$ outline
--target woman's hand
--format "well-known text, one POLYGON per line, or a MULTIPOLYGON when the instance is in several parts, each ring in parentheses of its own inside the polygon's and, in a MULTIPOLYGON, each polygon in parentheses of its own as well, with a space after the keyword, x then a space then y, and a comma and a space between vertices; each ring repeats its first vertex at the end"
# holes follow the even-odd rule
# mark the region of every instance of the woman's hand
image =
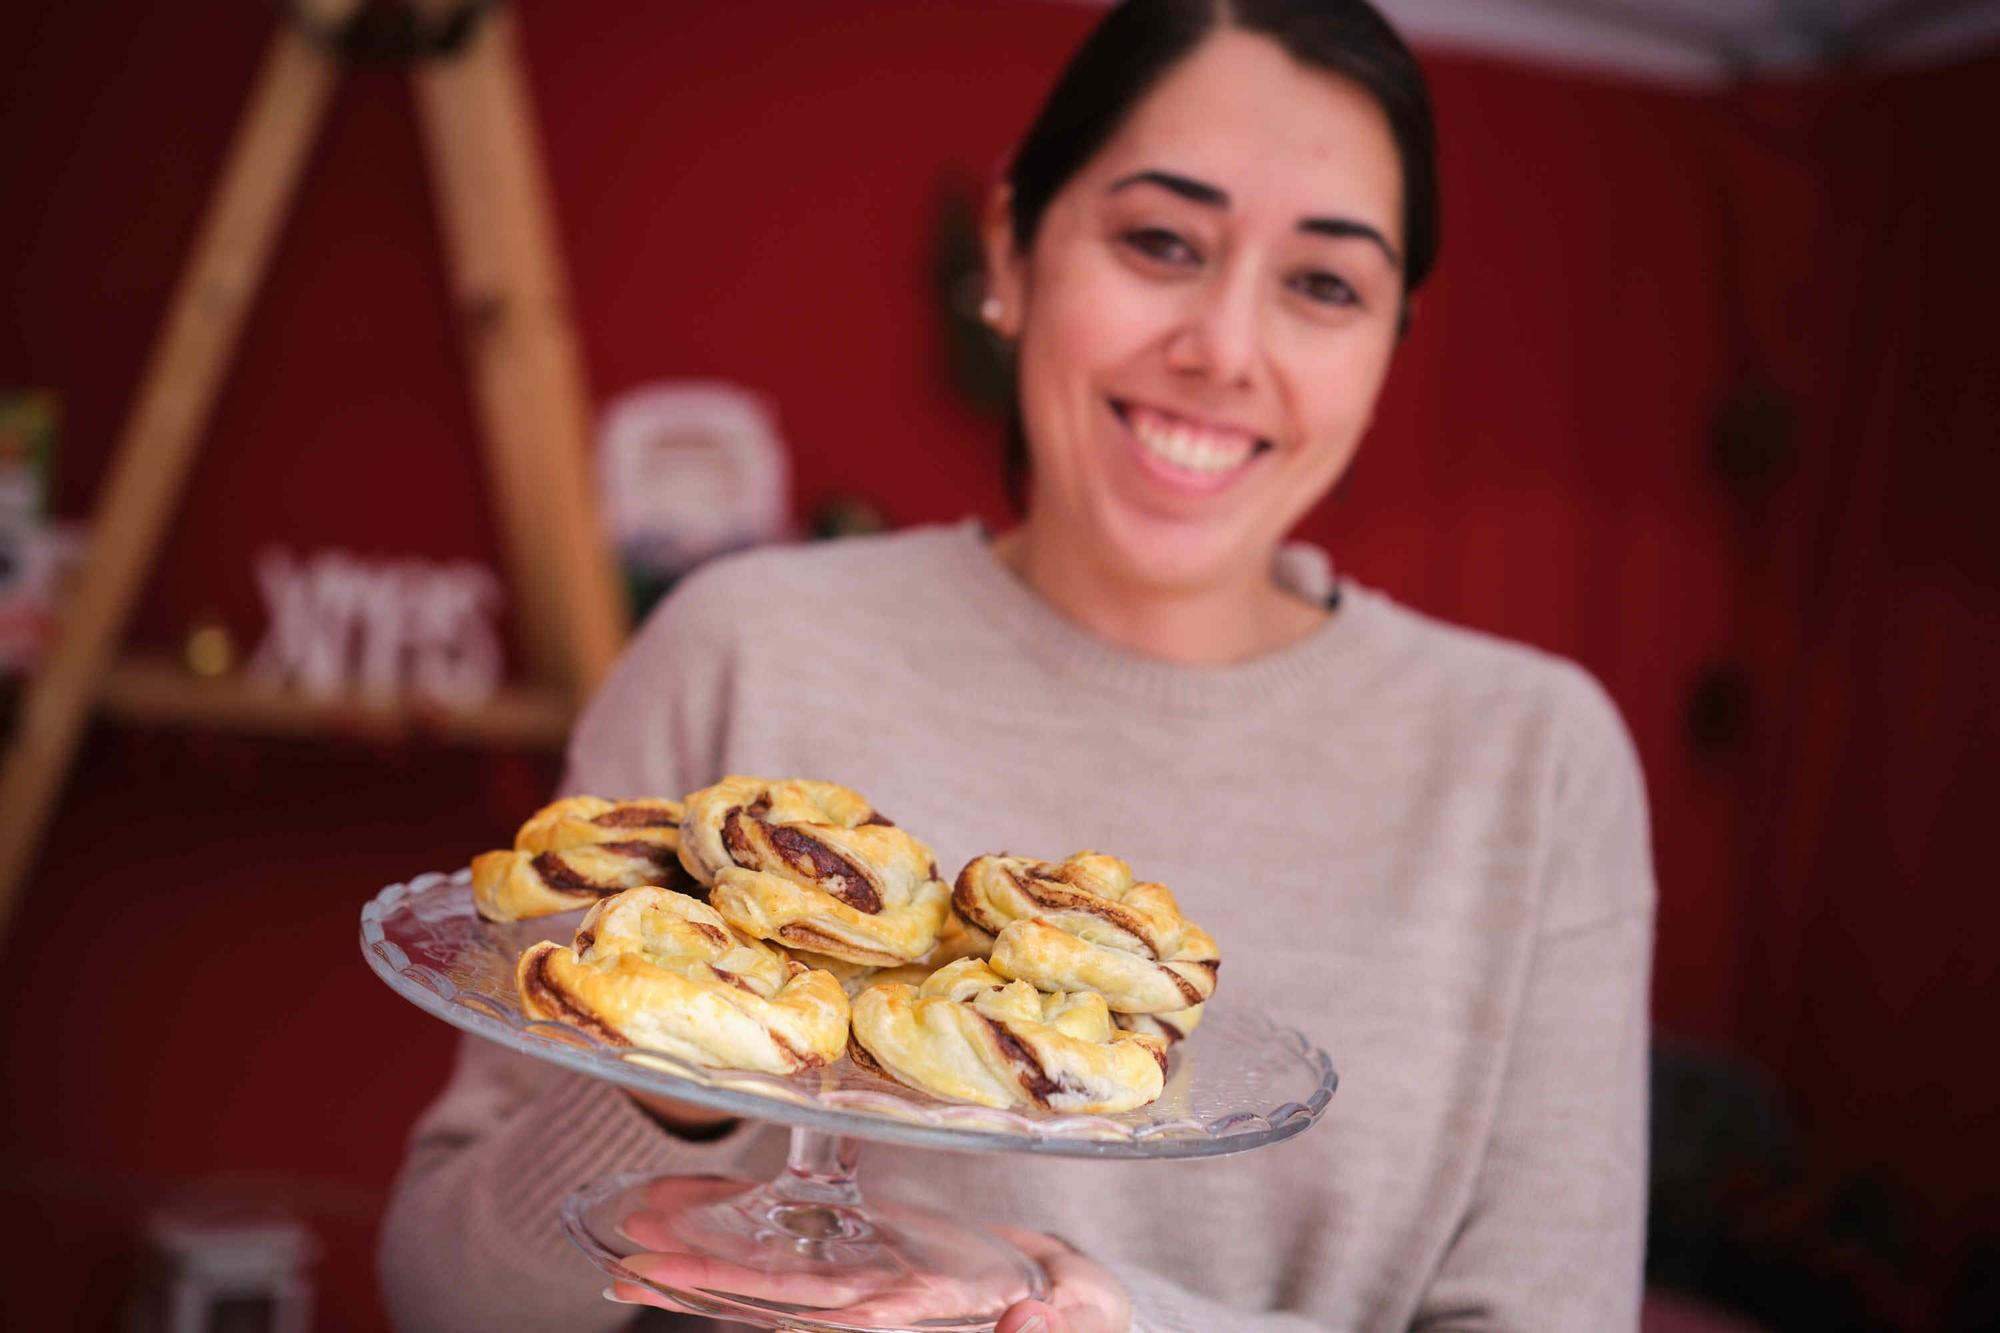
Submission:
MULTIPOLYGON (((1132 1318, 1130 1301, 1121 1283, 1108 1270, 1055 1236, 997 1226, 993 1230, 1039 1263, 1048 1275, 1051 1289, 1043 1300, 1020 1300, 1006 1308, 995 1327, 995 1333, 1128 1333, 1132 1318)), ((976 1296, 948 1281, 920 1281, 886 1289, 842 1312, 846 1318, 901 1325, 965 1312, 983 1306, 976 1296)))
MULTIPOLYGON (((626 1258, 626 1266, 636 1274, 669 1289, 728 1292, 768 1301, 839 1310, 850 1320, 897 1324, 961 1315, 970 1309, 992 1309, 993 1293, 970 1290, 952 1280, 858 1272, 851 1277, 812 1272, 774 1273, 744 1266, 689 1248, 666 1219, 711 1202, 720 1202, 744 1191, 746 1182, 708 1177, 663 1178, 651 1185, 645 1205, 623 1221, 623 1231, 646 1251, 626 1258)), ((1125 1333, 1130 1325, 1130 1303, 1120 1283, 1104 1268, 1053 1237, 1028 1231, 997 1229, 1045 1268, 1051 1283, 1046 1299, 1017 1301, 1003 1312, 996 1333, 1125 1333)), ((616 1301, 656 1305, 671 1310, 686 1308, 658 1291, 620 1280, 605 1295, 616 1301)))
POLYGON ((1029 1231, 999 1228, 1000 1233, 1044 1266, 1052 1287, 1045 1301, 1021 1301, 1008 1308, 996 1325, 995 1333, 1127 1333, 1132 1317, 1130 1300, 1122 1285, 1110 1271, 1057 1238, 1029 1231))

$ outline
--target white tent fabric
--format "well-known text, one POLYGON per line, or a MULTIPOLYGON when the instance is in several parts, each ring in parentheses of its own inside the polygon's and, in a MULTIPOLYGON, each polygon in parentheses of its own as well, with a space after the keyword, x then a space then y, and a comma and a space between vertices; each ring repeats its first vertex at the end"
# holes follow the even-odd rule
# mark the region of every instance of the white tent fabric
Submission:
POLYGON ((1434 45, 1468 47, 1700 81, 1725 80, 1749 72, 1801 71, 1844 61, 1900 63, 1945 58, 2000 39, 2000 0, 1378 0, 1412 38, 1434 45))
POLYGON ((1432 48, 1459 49, 1638 74, 1679 82, 1717 83, 1751 74, 1800 73, 1838 63, 1905 64, 1950 59, 2000 41, 2000 0, 1375 0, 1413 41, 1432 48))

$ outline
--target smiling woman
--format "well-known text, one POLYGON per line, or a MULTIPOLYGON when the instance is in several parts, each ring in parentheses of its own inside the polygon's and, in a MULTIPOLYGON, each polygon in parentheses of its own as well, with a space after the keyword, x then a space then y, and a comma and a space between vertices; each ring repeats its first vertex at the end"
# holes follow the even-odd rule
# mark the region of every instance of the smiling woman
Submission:
MULTIPOLYGON (((1000 545, 1003 559, 1074 619, 1107 627, 1112 640, 1186 662, 1244 661, 1310 633, 1327 614, 1270 581, 1270 561, 1284 535, 1344 472, 1370 420, 1396 341, 1406 294, 1401 255, 1404 186, 1394 134, 1380 102, 1365 88, 1303 63, 1265 34, 1231 29, 1205 40, 1170 69, 1094 155, 1028 219, 1003 190, 987 221, 994 323, 1019 342, 1020 410, 1032 460, 1026 521, 1000 545)), ((1040 196, 1015 186, 1025 206, 1040 196)))
MULTIPOLYGON (((1338 481, 1361 444, 1416 293, 1438 253, 1430 117, 1421 72, 1391 29, 1361 0, 1131 0, 1111 11, 1060 79, 987 210, 988 320, 1015 344, 1027 482, 1019 526, 991 539, 976 523, 718 561, 682 584, 641 633, 572 738, 569 790, 678 797, 735 772, 789 773, 861 785, 936 851, 945 876, 1003 847, 1047 859, 1087 845, 1113 849, 1211 929, 1229 977, 1211 1003, 1267 1012, 1332 1052, 1343 1086, 1323 1124, 1273 1150, 1172 1168, 882 1152, 870 1167, 878 1192, 1068 1237, 1027 1241, 1057 1279, 1049 1303, 1021 1302, 997 1326, 1104 1333, 1136 1325, 1282 1333, 1315 1328, 1613 1330, 1636 1324, 1643 1207, 1652 882, 1642 781, 1621 722, 1595 683, 1566 662, 1434 622, 1328 571, 1323 557, 1283 545, 1295 522, 1338 481)), ((563 1194, 611 1170, 771 1175, 781 1146, 768 1129, 714 1123, 473 1044, 418 1133, 384 1236, 385 1289, 409 1328, 609 1326, 619 1321, 551 1221, 563 1194)))

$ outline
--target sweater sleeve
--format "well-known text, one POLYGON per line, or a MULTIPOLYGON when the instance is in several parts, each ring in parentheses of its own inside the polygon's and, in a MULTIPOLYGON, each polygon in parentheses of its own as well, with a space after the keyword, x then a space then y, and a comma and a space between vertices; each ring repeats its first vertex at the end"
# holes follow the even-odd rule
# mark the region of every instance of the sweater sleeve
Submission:
POLYGON ((745 1126, 711 1142, 687 1142, 664 1132, 615 1086, 561 1070, 481 1040, 466 1038, 450 1083, 417 1124, 385 1218, 377 1255, 385 1303, 396 1328, 442 1332, 491 1329, 608 1330, 626 1323, 632 1311, 601 1299, 608 1280, 561 1234, 557 1218, 566 1194, 605 1175, 633 1171, 666 1174, 735 1173, 760 1134, 745 1126))
MULTIPOLYGON (((660 1174, 739 1173, 741 1158, 767 1136, 759 1126, 740 1126, 716 1140, 693 1143, 665 1132, 614 1085, 579 1076, 479 1039, 465 1038, 449 1083, 416 1126, 383 1223, 378 1260, 386 1304, 397 1327, 434 1333, 463 1329, 610 1329, 629 1321, 631 1311, 601 1299, 605 1278, 561 1235, 556 1216, 565 1195, 601 1176, 633 1170, 660 1174)), ((648 620, 573 732, 563 790, 615 796, 679 795, 715 777, 731 650, 726 604, 699 574, 648 620)))
POLYGON ((1648 1155, 1649 1001, 1655 895, 1643 784, 1630 740, 1609 701, 1592 682, 1569 712, 1569 740, 1554 780, 1551 841, 1538 930, 1519 1002, 1514 1035, 1489 1138, 1465 1215, 1430 1284, 1412 1327, 1434 1333, 1450 1330, 1534 1330, 1539 1333, 1600 1333, 1637 1327, 1641 1294, 1648 1155))

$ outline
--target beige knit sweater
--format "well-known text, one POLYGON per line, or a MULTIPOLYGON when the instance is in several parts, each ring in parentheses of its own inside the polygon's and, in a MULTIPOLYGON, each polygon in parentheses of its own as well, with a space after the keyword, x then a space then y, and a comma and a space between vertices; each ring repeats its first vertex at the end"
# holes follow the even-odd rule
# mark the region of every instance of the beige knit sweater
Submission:
MULTIPOLYGON (((767 550, 718 563, 689 580, 646 625, 574 734, 567 787, 612 796, 685 793, 729 772, 823 777, 851 785, 934 847, 948 876, 976 853, 1004 850, 1052 859, 1088 847, 1123 855, 1217 937, 1223 958, 1218 1005, 1254 1007, 1303 1030, 1332 1055, 1342 1082, 1322 1122, 1284 1144, 1227 1158, 1161 1163, 948 1154, 871 1145, 863 1154, 863 1190, 1058 1233, 1112 1266, 1132 1289, 1140 1328, 1234 1331, 1461 1329, 1607 1333, 1636 1327, 1644 1218, 1649 973, 1654 897, 1642 784, 1629 740, 1605 695, 1578 669, 1545 655, 1431 621, 1348 584, 1330 621, 1304 642, 1248 664, 1212 669, 1166 664, 1111 647, 1063 618, 1005 571, 972 523, 802 549, 767 550)), ((561 1197, 594 1176, 627 1169, 774 1174, 783 1159, 783 1130, 752 1123, 716 1143, 688 1144, 659 1131, 616 1090, 469 1040, 447 1089, 420 1122, 383 1231, 382 1274, 390 1310, 407 1330, 615 1328, 631 1313, 600 1299, 605 1282, 556 1232, 561 1197)), ((1325 565, 1291 548, 1280 575, 1309 597, 1333 591, 1325 565)))

